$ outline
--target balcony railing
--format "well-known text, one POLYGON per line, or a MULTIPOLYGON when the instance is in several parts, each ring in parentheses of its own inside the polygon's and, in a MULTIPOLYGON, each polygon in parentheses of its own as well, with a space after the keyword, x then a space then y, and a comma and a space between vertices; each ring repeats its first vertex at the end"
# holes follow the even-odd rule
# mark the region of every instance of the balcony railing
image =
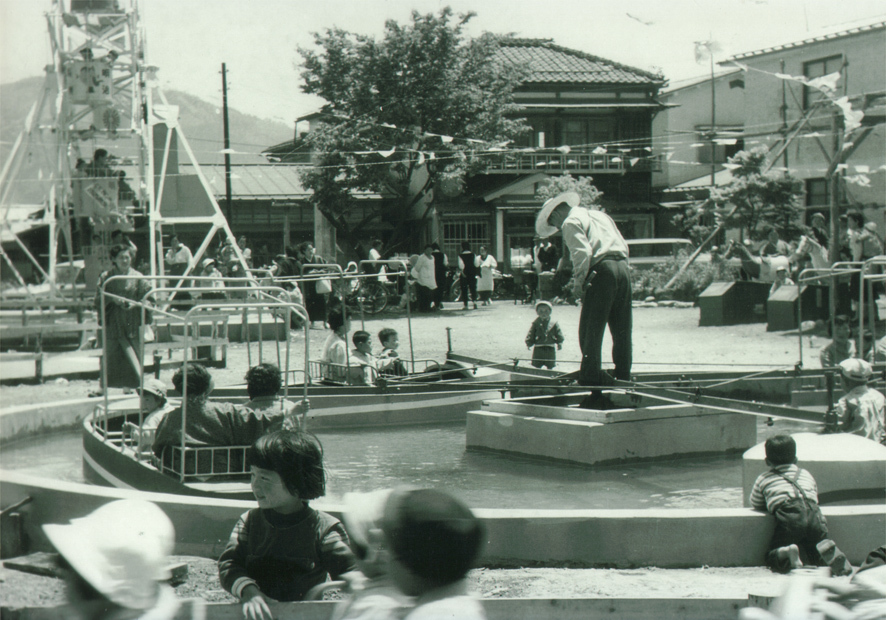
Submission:
POLYGON ((573 151, 567 154, 556 152, 509 152, 490 157, 485 173, 509 173, 520 174, 549 171, 559 173, 621 173, 628 171, 656 172, 661 170, 661 156, 651 156, 645 151, 636 155, 629 153, 585 153, 573 151), (638 159, 635 163, 631 165, 631 159, 638 159))

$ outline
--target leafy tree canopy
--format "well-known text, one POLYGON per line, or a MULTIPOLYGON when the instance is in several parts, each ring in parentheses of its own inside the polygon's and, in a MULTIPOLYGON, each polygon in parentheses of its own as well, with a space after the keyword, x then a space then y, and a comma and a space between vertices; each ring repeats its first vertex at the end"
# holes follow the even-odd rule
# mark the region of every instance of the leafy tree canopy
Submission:
POLYGON ((765 172, 767 150, 762 146, 749 151, 741 151, 727 161, 737 167, 732 170, 733 180, 726 186, 711 189, 710 198, 698 205, 689 208, 674 221, 695 239, 706 236, 713 228, 713 223, 725 228, 742 228, 754 236, 765 236, 764 230, 773 225, 784 238, 792 238, 801 232, 800 219, 803 210, 799 200, 802 193, 802 183, 790 173, 776 172, 765 172))
POLYGON ((536 193, 536 197, 541 200, 545 201, 558 195, 564 192, 577 192, 581 198, 580 205, 589 209, 595 209, 599 208, 603 193, 593 185, 593 179, 590 177, 581 177, 577 179, 571 175, 568 174, 551 178, 550 183, 539 187, 536 193))
POLYGON ((313 191, 313 201, 335 228, 356 246, 363 227, 377 217, 394 224, 394 234, 387 247, 401 244, 411 229, 407 223, 417 213, 426 218, 435 187, 451 195, 460 191, 465 175, 481 171, 485 163, 478 151, 508 141, 526 129, 522 121, 513 119, 517 111, 510 96, 528 69, 496 60, 499 37, 488 33, 469 40, 463 32, 474 13, 455 16, 448 6, 435 15, 413 12, 411 22, 404 26, 389 20, 380 40, 334 28, 313 35, 317 49, 299 49, 304 62, 302 90, 327 100, 323 110, 335 118, 310 133, 306 138, 315 156, 315 166, 303 174, 303 183, 313 191), (353 196, 360 192, 375 192, 391 198, 380 207, 368 210, 360 222, 345 217, 354 206, 353 196))

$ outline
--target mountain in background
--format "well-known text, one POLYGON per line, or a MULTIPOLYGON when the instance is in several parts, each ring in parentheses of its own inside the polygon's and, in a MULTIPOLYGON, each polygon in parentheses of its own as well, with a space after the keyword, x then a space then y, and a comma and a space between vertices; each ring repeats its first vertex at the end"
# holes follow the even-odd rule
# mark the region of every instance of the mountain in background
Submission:
MULTIPOLYGON (((200 164, 222 164, 225 158, 220 152, 223 148, 223 124, 221 107, 181 91, 167 90, 165 94, 170 104, 179 106, 181 126, 200 164)), ((283 123, 263 119, 229 108, 229 115, 231 148, 244 154, 232 154, 232 163, 263 163, 267 161, 258 154, 265 148, 293 138, 293 128, 283 123)), ((14 142, 23 128, 24 122, 31 107, 37 100, 44 83, 44 77, 34 77, 7 84, 0 84, 0 165, 5 162, 14 142)), ((83 153, 91 153, 92 147, 87 143, 83 143, 83 153)), ((180 154, 180 161, 187 161, 183 147, 180 154)))

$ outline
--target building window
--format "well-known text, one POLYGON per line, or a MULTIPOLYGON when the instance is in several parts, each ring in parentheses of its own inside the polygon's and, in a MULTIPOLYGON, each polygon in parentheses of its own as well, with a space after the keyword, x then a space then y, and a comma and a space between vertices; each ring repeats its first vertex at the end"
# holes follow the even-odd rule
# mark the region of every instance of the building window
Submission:
POLYGON ((491 252, 492 248, 492 240, 489 235, 489 221, 476 219, 468 220, 451 220, 443 222, 443 250, 451 262, 456 259, 461 250, 461 242, 468 241, 471 245, 471 250, 478 253, 480 245, 485 245, 491 252))
MULTIPOLYGON (((837 55, 804 63, 803 68, 805 77, 810 79, 827 75, 833 73, 842 71, 843 63, 843 59, 842 55, 837 55)), ((803 103, 804 109, 808 109, 813 104, 820 99, 823 95, 819 90, 803 86, 803 103)))
POLYGON ((823 178, 815 178, 805 180, 806 192, 806 206, 824 206, 829 204, 829 194, 830 194, 828 182, 823 178))
POLYGON ((713 151, 714 157, 713 162, 711 160, 711 147, 708 136, 708 127, 697 127, 698 135, 698 139, 703 145, 697 148, 697 162, 707 164, 712 163, 719 164, 723 164, 727 162, 728 158, 732 157, 740 151, 744 149, 744 144, 743 137, 738 136, 734 137, 729 136, 729 133, 742 131, 742 127, 726 128, 720 127, 719 130, 726 132, 725 135, 719 134, 721 137, 716 138, 713 151))

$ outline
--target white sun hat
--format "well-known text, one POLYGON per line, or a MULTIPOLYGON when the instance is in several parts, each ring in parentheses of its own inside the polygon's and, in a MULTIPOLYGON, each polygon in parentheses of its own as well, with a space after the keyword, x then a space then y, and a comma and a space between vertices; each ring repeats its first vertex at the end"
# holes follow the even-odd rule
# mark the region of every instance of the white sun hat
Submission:
POLYGON ((857 381, 868 381, 872 375, 872 367, 867 361, 856 358, 848 358, 839 363, 842 375, 849 379, 857 381))
POLYGON ((143 610, 153 608, 158 596, 157 582, 167 580, 170 576, 168 568, 168 557, 173 551, 175 532, 169 517, 156 505, 147 501, 126 499, 107 503, 83 518, 74 519, 68 524, 43 524, 43 530, 55 548, 78 574, 101 594, 114 603, 125 608, 143 610))
POLYGON ((556 233, 559 229, 553 226, 548 222, 548 218, 556 207, 563 203, 567 204, 571 207, 575 207, 579 206, 581 200, 579 194, 575 192, 564 192, 546 201, 543 205, 536 219, 536 229, 537 235, 541 238, 546 238, 556 233))

